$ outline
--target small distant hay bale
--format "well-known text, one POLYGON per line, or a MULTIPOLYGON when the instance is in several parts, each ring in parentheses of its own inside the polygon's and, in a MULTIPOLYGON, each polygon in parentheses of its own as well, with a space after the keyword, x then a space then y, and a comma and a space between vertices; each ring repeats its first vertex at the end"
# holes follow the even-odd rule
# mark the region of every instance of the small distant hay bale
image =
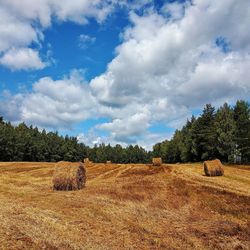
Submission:
POLYGON ((90 162, 89 158, 84 158, 83 162, 85 163, 89 163, 90 162))
POLYGON ((111 164, 113 163, 109 160, 110 161, 106 161, 106 164, 111 164))
POLYGON ((84 158, 84 160, 83 161, 85 166, 90 166, 94 163, 90 160, 89 159, 89 158, 84 158))
POLYGON ((61 161, 56 164, 53 177, 53 189, 56 190, 65 190, 63 191, 77 190, 81 189, 85 187, 86 179, 86 171, 83 165, 83 163, 79 162, 75 163, 63 161, 61 161))
POLYGON ((162 159, 160 158, 152 158, 152 162, 153 166, 161 166, 162 162, 162 159))
POLYGON ((204 167, 204 171, 206 176, 220 176, 224 175, 224 172, 223 165, 219 159, 215 159, 215 160, 208 161, 204 161, 203 165, 204 167))

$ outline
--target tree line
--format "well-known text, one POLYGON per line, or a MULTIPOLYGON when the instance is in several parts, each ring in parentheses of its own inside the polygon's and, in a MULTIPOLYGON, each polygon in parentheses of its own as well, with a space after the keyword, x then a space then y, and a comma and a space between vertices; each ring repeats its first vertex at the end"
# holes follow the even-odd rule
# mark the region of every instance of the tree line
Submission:
POLYGON ((118 163, 148 163, 152 155, 143 148, 137 145, 133 146, 131 145, 124 148, 118 144, 114 146, 102 144, 96 145, 92 148, 91 148, 83 143, 79 143, 76 137, 61 136, 56 132, 47 132, 44 128, 41 132, 37 127, 28 126, 24 123, 14 126, 9 122, 5 122, 1 116, 0 119, 0 161, 30 161, 39 162, 43 161, 50 162, 55 162, 63 160, 68 161, 80 161, 87 158, 95 162, 105 162, 108 160, 118 163))
POLYGON ((161 157, 164 162, 174 163, 177 162, 195 162, 209 159, 218 158, 225 162, 250 162, 250 107, 248 102, 240 100, 232 108, 226 103, 217 110, 209 103, 205 106, 201 115, 196 118, 193 115, 180 130, 176 130, 171 140, 166 140, 160 143, 155 144, 152 151, 147 151, 143 148, 137 145, 131 145, 124 147, 118 144, 114 146, 102 144, 93 146, 92 148, 83 143, 79 143, 76 137, 65 136, 61 136, 56 132, 48 132, 45 130, 40 130, 36 127, 28 126, 24 123, 14 126, 9 122, 5 122, 0 116, 0 161, 41 161, 54 162, 62 160, 69 161, 79 161, 88 158, 95 162, 106 162, 108 159, 115 163, 150 163, 152 157, 161 157))
POLYGON ((235 106, 231 107, 226 103, 216 110, 211 104, 207 104, 204 108, 202 113, 198 118, 192 117, 180 130, 176 130, 171 140, 167 140, 156 144, 153 149, 153 153, 162 157, 163 161, 172 163, 177 162, 194 162, 217 158, 225 162, 250 163, 250 107, 248 102, 241 100, 236 102, 235 106))

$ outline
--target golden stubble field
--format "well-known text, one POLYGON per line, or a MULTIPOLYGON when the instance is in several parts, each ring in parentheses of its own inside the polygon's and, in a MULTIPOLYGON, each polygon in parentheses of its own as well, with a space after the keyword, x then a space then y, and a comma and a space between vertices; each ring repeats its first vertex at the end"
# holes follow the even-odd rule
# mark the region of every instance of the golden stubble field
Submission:
POLYGON ((225 167, 225 176, 212 178, 203 176, 202 164, 192 164, 164 165, 160 167, 153 167, 145 165, 97 164, 87 167, 87 179, 86 188, 79 191, 64 192, 52 190, 53 163, 0 163, 0 249, 250 249, 250 166, 243 166, 225 167))

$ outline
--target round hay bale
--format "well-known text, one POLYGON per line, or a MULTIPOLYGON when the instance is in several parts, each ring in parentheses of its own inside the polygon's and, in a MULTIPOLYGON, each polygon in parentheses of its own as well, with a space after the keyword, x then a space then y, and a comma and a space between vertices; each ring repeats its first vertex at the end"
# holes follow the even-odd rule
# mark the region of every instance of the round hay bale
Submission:
POLYGON ((162 159, 160 158, 152 158, 152 162, 153 166, 161 166, 162 162, 162 159))
POLYGON ((89 163, 90 162, 89 158, 84 158, 83 162, 85 163, 89 163))
POLYGON ((215 160, 208 161, 204 161, 203 165, 204 167, 204 171, 206 176, 222 176, 224 173, 223 165, 219 159, 215 159, 215 160))
POLYGON ((112 162, 110 161, 106 161, 106 164, 112 164, 112 162))
POLYGON ((53 177, 53 189, 56 190, 62 190, 66 191, 73 190, 77 190, 81 189, 85 187, 86 177, 86 171, 83 165, 83 163, 79 162, 75 163, 63 161, 61 161, 56 164, 53 177))
POLYGON ((88 166, 92 166, 93 164, 94 163, 90 160, 88 159, 90 158, 84 158, 84 160, 83 161, 85 166, 87 167, 88 166))

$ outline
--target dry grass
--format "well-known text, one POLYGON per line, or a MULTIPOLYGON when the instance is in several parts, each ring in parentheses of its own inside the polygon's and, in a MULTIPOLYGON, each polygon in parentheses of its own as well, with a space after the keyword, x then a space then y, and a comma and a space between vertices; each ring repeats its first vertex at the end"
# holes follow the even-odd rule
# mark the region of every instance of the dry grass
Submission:
POLYGON ((50 163, 0 163, 0 249, 249 249, 250 241, 250 173, 248 165, 242 169, 231 167, 225 167, 225 175, 219 178, 208 178, 203 175, 202 164, 193 164, 163 165, 158 168, 144 165, 106 164, 94 164, 87 167, 87 181, 85 189, 69 192, 56 192, 50 189, 54 164, 50 163))

